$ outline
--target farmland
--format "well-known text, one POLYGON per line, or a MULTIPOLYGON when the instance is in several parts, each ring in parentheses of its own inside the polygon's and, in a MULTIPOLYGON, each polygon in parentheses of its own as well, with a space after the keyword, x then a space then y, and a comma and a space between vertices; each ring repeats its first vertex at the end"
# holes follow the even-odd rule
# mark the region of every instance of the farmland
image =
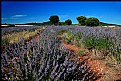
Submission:
POLYGON ((90 81, 97 81, 101 80, 106 81, 112 81, 121 79, 121 28, 119 27, 112 28, 106 27, 92 27, 70 26, 46 26, 44 27, 30 27, 30 29, 28 29, 29 27, 24 28, 26 27, 14 28, 16 29, 10 28, 2 29, 2 39, 1 43, 2 45, 1 64, 2 76, 2 80, 15 81, 13 80, 30 81, 71 81, 75 80, 90 81))

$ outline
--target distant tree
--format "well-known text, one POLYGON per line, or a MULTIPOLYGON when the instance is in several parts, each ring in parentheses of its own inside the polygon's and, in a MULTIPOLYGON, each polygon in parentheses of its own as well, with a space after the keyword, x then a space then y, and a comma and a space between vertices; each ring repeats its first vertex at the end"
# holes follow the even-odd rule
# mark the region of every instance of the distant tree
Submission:
POLYGON ((80 25, 84 26, 85 24, 85 22, 87 18, 84 16, 79 16, 76 18, 80 25))
POLYGON ((50 19, 50 23, 51 21, 54 25, 58 25, 59 23, 59 17, 55 15, 54 16, 50 16, 49 21, 50 19))
POLYGON ((65 22, 59 22, 59 25, 65 25, 65 22))
POLYGON ((88 18, 86 21, 86 26, 99 26, 100 22, 97 18, 91 17, 92 18, 88 18))
POLYGON ((68 25, 72 25, 72 21, 69 19, 67 20, 65 20, 65 24, 68 25))

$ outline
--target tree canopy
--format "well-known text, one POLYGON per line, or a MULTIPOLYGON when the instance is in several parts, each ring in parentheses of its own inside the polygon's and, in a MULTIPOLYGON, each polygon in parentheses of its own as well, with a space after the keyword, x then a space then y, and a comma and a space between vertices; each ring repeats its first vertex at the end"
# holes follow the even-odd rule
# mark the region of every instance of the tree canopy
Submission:
POLYGON ((65 20, 65 24, 68 25, 72 25, 72 21, 69 19, 67 20, 65 20))
MULTIPOLYGON (((76 18, 79 23, 79 25, 84 26, 99 26, 100 24, 100 22, 97 18, 93 17, 87 18, 84 16, 80 16, 76 17, 76 18)), ((65 20, 65 22, 60 22, 59 17, 56 15, 52 15, 54 16, 50 16, 49 21, 50 19, 49 23, 51 23, 55 25, 72 25, 72 21, 69 19, 65 20)))
POLYGON ((99 26, 100 22, 97 18, 92 17, 87 19, 86 20, 86 26, 99 26))
POLYGON ((79 16, 75 19, 77 19, 80 25, 84 26, 85 24, 85 22, 87 18, 84 16, 79 16))
POLYGON ((49 21, 50 19, 50 23, 51 21, 54 25, 58 25, 59 23, 59 17, 55 15, 54 16, 50 16, 49 21))

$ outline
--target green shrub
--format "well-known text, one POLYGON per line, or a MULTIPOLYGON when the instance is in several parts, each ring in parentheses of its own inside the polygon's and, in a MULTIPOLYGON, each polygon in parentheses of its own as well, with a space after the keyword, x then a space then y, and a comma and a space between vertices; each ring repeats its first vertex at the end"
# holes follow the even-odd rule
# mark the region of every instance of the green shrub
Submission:
POLYGON ((74 44, 75 45, 79 47, 81 46, 82 33, 80 32, 78 32, 72 36, 72 41, 74 44), (74 43, 74 41, 75 41, 75 42, 74 43))
POLYGON ((74 34, 74 38, 77 39, 81 39, 82 37, 82 33, 80 32, 76 32, 78 33, 74 34))
POLYGON ((97 39, 94 37, 85 37, 83 41, 84 44, 86 48, 94 48, 99 50, 104 49, 110 49, 112 45, 113 46, 114 46, 113 42, 111 40, 103 39, 104 38, 97 39))
POLYGON ((67 31, 66 43, 67 42, 69 44, 71 44, 74 39, 74 35, 69 31, 67 31))
POLYGON ((85 51, 83 50, 79 50, 77 53, 78 56, 84 56, 86 54, 82 53, 85 51))
POLYGON ((58 35, 62 35, 62 34, 67 32, 67 30, 60 30, 58 33, 58 35))
POLYGON ((67 44, 71 44, 71 40, 70 39, 66 39, 66 42, 67 44))
POLYGON ((103 49, 108 49, 112 46, 114 45, 112 41, 105 39, 101 39, 103 38, 99 39, 96 41, 96 48, 100 50, 103 49))
POLYGON ((96 44, 96 39, 93 37, 85 37, 83 40, 83 42, 86 48, 95 48, 96 44))

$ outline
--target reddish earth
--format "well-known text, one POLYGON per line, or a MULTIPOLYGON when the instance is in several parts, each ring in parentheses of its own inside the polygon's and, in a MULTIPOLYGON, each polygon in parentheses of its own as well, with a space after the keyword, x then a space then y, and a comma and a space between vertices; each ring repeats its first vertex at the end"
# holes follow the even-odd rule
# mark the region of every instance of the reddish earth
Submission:
POLYGON ((80 50, 84 50, 84 52, 85 56, 80 56, 77 58, 81 60, 80 61, 86 60, 85 61, 87 64, 88 66, 89 64, 90 68, 94 73, 96 77, 94 78, 99 78, 95 81, 114 81, 118 80, 121 81, 121 72, 118 71, 111 68, 107 66, 105 61, 101 60, 96 60, 91 58, 92 54, 86 49, 84 49, 77 47, 74 45, 68 44, 64 42, 62 42, 62 46, 63 46, 72 51, 72 50, 76 52, 80 50))

